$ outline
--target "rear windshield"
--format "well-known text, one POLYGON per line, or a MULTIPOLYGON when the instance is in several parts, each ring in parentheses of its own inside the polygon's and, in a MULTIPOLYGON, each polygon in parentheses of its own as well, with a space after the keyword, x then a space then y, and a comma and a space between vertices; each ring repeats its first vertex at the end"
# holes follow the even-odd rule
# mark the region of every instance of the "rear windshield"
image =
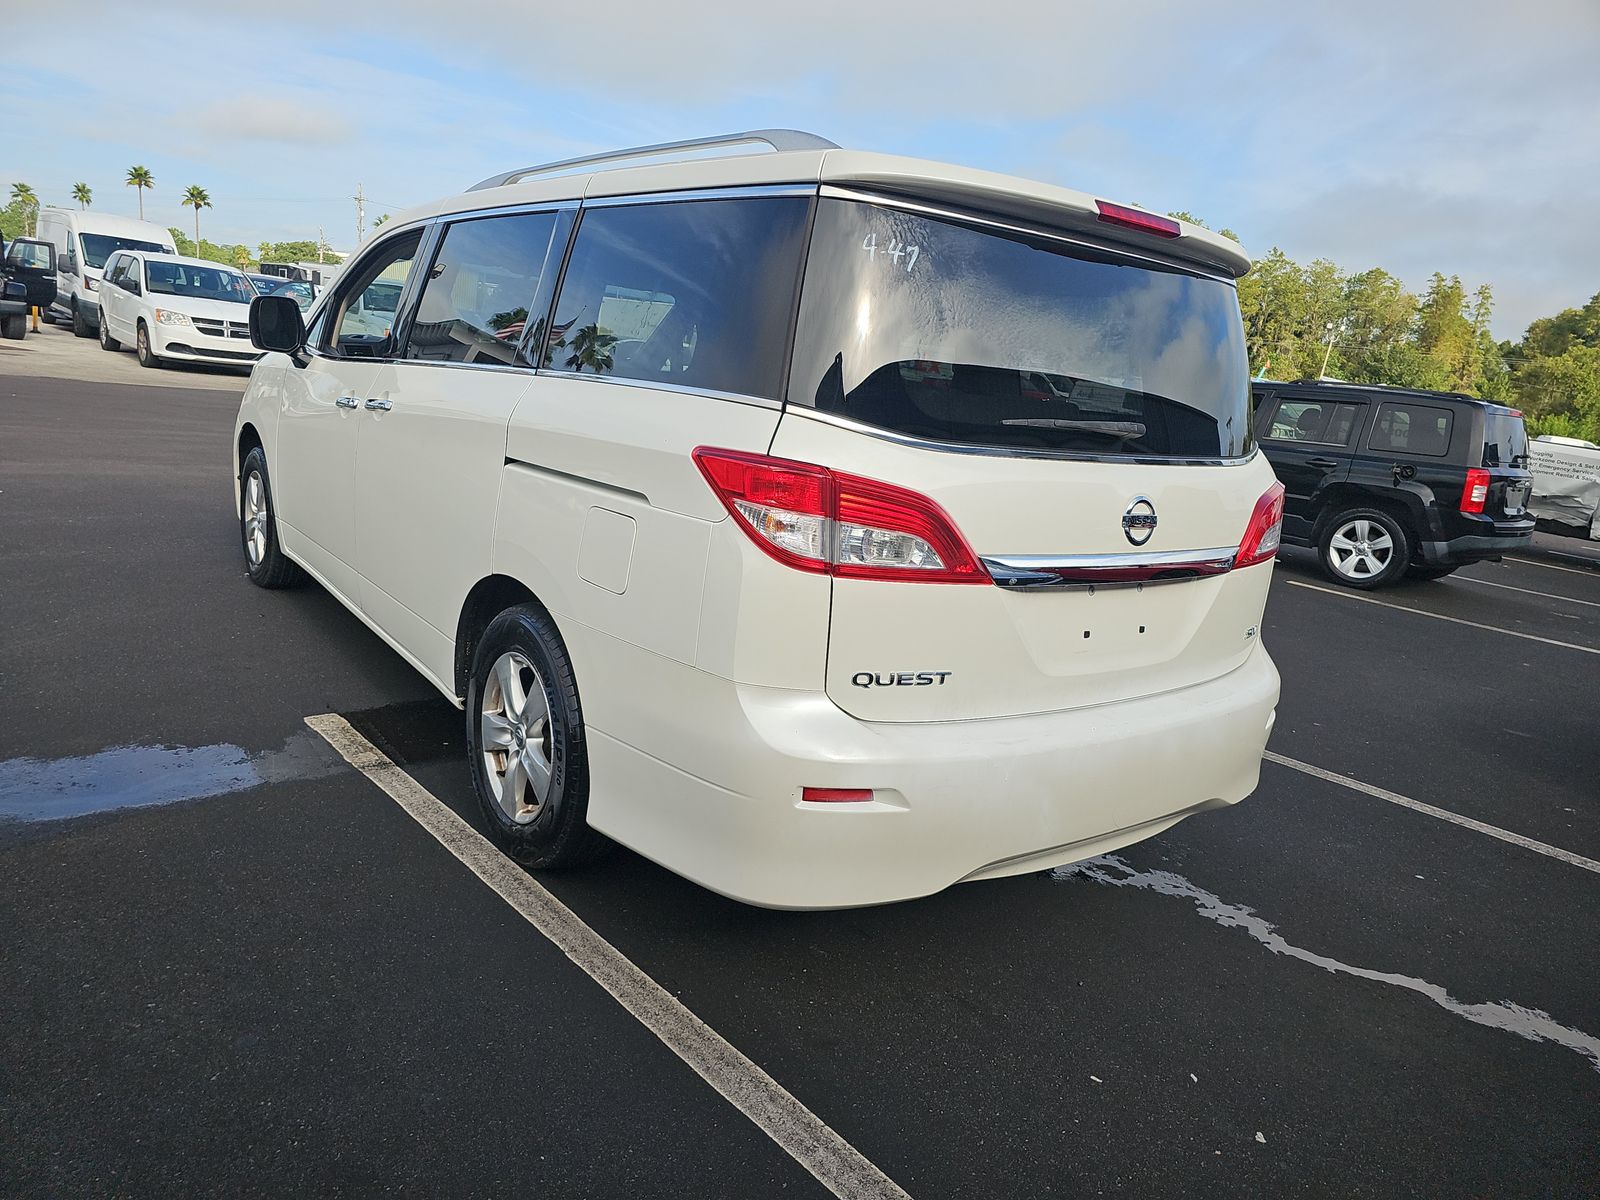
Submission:
POLYGON ((1506 412, 1491 412, 1485 414, 1485 441, 1482 466, 1487 467, 1527 467, 1529 463, 1528 442, 1523 417, 1506 412))
POLYGON ((1006 233, 865 203, 825 198, 819 205, 804 284, 789 400, 919 438, 1020 451, 1190 459, 1240 456, 1251 447, 1247 359, 1236 293, 1230 283, 1039 236, 1006 233))

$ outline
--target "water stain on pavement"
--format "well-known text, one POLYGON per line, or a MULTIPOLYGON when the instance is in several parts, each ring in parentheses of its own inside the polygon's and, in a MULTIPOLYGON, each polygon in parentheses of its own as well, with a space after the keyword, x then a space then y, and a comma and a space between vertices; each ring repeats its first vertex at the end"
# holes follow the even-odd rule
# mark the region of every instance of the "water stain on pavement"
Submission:
POLYGON ((1448 1012, 1484 1026, 1509 1032, 1531 1041, 1548 1041, 1568 1048, 1587 1058, 1595 1069, 1600 1071, 1600 1039, 1557 1022, 1547 1013, 1508 1001, 1467 1003, 1454 998, 1441 986, 1418 978, 1351 965, 1289 943, 1274 926, 1247 907, 1226 902, 1182 876, 1163 870, 1140 871, 1117 855, 1108 855, 1052 870, 1053 878, 1065 881, 1084 879, 1105 885, 1134 888, 1193 901, 1198 914, 1227 928, 1240 928, 1273 953, 1299 960, 1328 971, 1397 987, 1422 995, 1448 1012))
POLYGON ((198 747, 143 745, 113 747, 91 755, 56 759, 17 758, 0 761, 0 822, 52 822, 117 810, 161 805, 239 792, 268 783, 325 776, 337 770, 341 764, 314 735, 307 731, 294 733, 280 749, 251 754, 231 743, 198 747))

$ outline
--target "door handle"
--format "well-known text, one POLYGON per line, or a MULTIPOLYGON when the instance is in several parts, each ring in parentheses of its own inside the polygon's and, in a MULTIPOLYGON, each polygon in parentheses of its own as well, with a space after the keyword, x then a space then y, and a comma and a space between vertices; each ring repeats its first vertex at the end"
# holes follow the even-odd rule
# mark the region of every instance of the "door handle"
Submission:
POLYGON ((1306 460, 1306 465, 1321 469, 1332 469, 1339 466, 1339 461, 1328 458, 1317 457, 1306 460))
POLYGON ((357 406, 357 399, 352 395, 342 395, 337 398, 335 402, 338 407, 349 409, 355 409, 357 406))
POLYGON ((392 409, 392 404, 388 399, 368 398, 365 402, 366 409, 371 410, 388 411, 392 409))

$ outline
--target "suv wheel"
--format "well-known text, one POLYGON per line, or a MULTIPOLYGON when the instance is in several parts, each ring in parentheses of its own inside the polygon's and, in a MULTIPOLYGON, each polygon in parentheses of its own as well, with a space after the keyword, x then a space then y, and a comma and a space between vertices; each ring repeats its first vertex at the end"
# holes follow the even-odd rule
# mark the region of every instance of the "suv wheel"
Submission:
POLYGON ((484 633, 476 653, 465 707, 467 740, 474 788, 494 839, 509 856, 525 866, 554 868, 580 865, 601 856, 612 843, 587 825, 588 777, 585 731, 572 667, 563 644, 547 614, 532 604, 509 609, 497 616, 484 633))
POLYGON ((85 338, 93 336, 93 332, 76 301, 74 301, 71 309, 72 329, 75 336, 85 338))
POLYGON ((18 314, 0 317, 0 337, 10 340, 22 340, 26 337, 27 329, 27 316, 18 314))
POLYGON ((1376 509, 1351 509, 1336 514, 1325 523, 1319 544, 1321 562, 1326 575, 1341 585, 1364 589, 1378 588, 1394 581, 1406 573, 1411 557, 1410 540, 1401 525, 1389 513, 1376 509))

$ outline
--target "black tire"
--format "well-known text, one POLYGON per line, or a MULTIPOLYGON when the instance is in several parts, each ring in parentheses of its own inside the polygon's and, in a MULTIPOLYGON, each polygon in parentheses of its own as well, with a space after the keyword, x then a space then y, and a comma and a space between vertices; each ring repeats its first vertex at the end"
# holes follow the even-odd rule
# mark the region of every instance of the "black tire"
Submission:
MULTIPOLYGON (((1318 539, 1319 561, 1325 575, 1339 585, 1362 590, 1372 590, 1392 584, 1405 575, 1411 561, 1412 539, 1399 521, 1388 512, 1375 508, 1351 508, 1329 516, 1323 523, 1318 539), (1388 540, 1387 558, 1381 558, 1381 568, 1372 566, 1378 559, 1376 550, 1365 556, 1369 570, 1367 574, 1352 574, 1349 568, 1341 569, 1340 563, 1348 560, 1351 553, 1339 547, 1340 541, 1349 542, 1341 535, 1352 526, 1362 522, 1381 530, 1388 540)), ((1368 544, 1376 546, 1378 539, 1374 533, 1368 544)))
POLYGON ((0 337, 9 340, 23 340, 27 333, 27 316, 22 314, 0 317, 0 337))
POLYGON ((244 555, 247 574, 254 584, 265 589, 281 589, 298 583, 304 578, 301 568, 284 555, 279 543, 269 475, 264 453, 259 446, 250 451, 241 467, 240 522, 241 549, 244 555), (262 519, 259 531, 261 539, 257 558, 252 556, 252 531, 249 527, 249 494, 253 477, 259 477, 262 519))
POLYGON ((41 310, 41 318, 44 323, 50 325, 55 325, 57 321, 53 308, 47 307, 41 310))
POLYGON ((136 343, 135 350, 137 359, 142 367, 154 369, 159 368, 164 365, 162 359, 155 355, 150 346, 148 329, 145 321, 139 320, 136 329, 136 343))
POLYGON ((585 730, 575 678, 565 647, 549 616, 538 605, 528 604, 503 611, 490 623, 476 650, 465 706, 468 753, 475 793, 494 841, 512 860, 531 868, 569 868, 595 861, 609 850, 613 843, 586 824, 589 783, 585 730), (521 682, 526 689, 539 682, 549 713, 546 742, 550 767, 549 793, 529 820, 513 821, 496 800, 482 741, 483 704, 490 687, 489 678, 499 660, 512 651, 522 656, 538 674, 524 673, 521 682))
POLYGON ((1421 581, 1430 581, 1443 578, 1451 574, 1458 569, 1459 564, 1450 566, 1428 566, 1423 564, 1413 563, 1408 568, 1407 573, 1409 578, 1421 581))
POLYGON ((72 330, 75 336, 82 338, 88 338, 94 335, 94 331, 88 324, 78 304, 74 301, 71 311, 72 330))
POLYGON ((122 348, 120 342, 109 335, 108 324, 103 315, 98 326, 98 338, 100 347, 107 351, 118 351, 122 348))

